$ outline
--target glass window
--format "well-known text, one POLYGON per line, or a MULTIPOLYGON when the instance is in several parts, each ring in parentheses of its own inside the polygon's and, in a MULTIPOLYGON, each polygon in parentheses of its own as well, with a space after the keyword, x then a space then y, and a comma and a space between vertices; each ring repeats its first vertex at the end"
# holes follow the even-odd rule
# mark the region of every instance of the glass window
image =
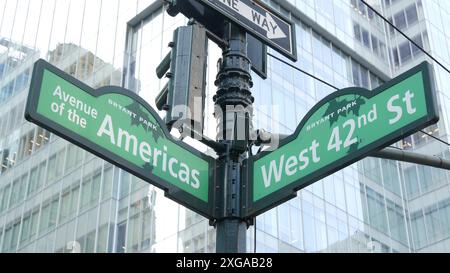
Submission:
POLYGON ((378 77, 374 74, 370 72, 370 80, 371 84, 370 89, 372 89, 372 90, 380 86, 380 83, 378 77))
POLYGON ((138 190, 143 188, 143 187, 148 184, 146 183, 142 180, 135 176, 131 176, 131 191, 132 193, 138 190))
POLYGON ((392 60, 395 67, 398 68, 400 65, 400 59, 398 54, 398 50, 397 48, 393 48, 392 51, 392 60))
POLYGON ((291 216, 290 220, 291 224, 290 231, 290 235, 291 240, 290 243, 299 249, 303 249, 304 248, 303 243, 303 234, 302 225, 301 212, 298 208, 291 207, 291 216))
POLYGON ((63 174, 64 166, 65 153, 65 149, 61 149, 57 154, 56 169, 56 178, 59 178, 63 174))
POLYGON ((395 22, 395 26, 399 28, 400 30, 404 30, 406 27, 407 26, 404 11, 398 12, 400 13, 395 14, 394 18, 395 22))
POLYGON ((344 189, 344 184, 342 176, 338 176, 335 180, 334 178, 334 186, 336 198, 336 206, 342 210, 346 210, 346 201, 344 189))
POLYGON ((400 56, 402 63, 403 64, 411 60, 412 56, 410 45, 410 41, 403 43, 399 46, 399 50, 400 56))
POLYGON ((144 210, 143 214, 142 229, 142 238, 141 249, 144 250, 148 249, 153 243, 155 240, 155 231, 154 233, 155 226, 152 224, 147 224, 150 223, 154 223, 155 219, 154 218, 154 213, 152 209, 148 207, 144 210))
POLYGON ((301 27, 297 27, 296 29, 298 29, 300 34, 299 36, 301 41, 300 45, 302 48, 308 52, 312 53, 311 39, 311 35, 310 28, 302 24, 301 27))
POLYGON ((289 219, 290 219, 289 209, 289 205, 286 203, 278 207, 278 223, 279 227, 278 232, 279 232, 278 236, 282 241, 289 242, 290 240, 290 223, 289 219))
POLYGON ((365 4, 361 1, 358 1, 358 9, 360 13, 360 14, 365 15, 366 15, 366 8, 365 4))
POLYGON ((379 49, 380 51, 379 47, 378 40, 374 35, 371 35, 372 44, 372 48, 374 53, 379 56, 380 54, 379 49))
POLYGON ((417 175, 416 166, 413 166, 409 167, 404 170, 405 178, 405 182, 407 194, 409 198, 410 199, 411 199, 417 196, 420 192, 418 179, 417 175))
POLYGON ((359 191, 361 198, 361 207, 363 215, 363 219, 364 223, 369 224, 370 222, 369 216, 368 213, 367 200, 367 196, 365 190, 365 185, 362 183, 360 183, 360 193, 359 191))
POLYGON ((20 221, 16 223, 15 223, 13 227, 13 230, 11 238, 11 243, 9 248, 11 252, 15 252, 16 250, 19 238, 20 226, 20 221))
POLYGON ((387 203, 388 216, 389 220, 389 224, 391 235, 393 238, 405 244, 407 244, 405 221, 404 220, 404 215, 402 210, 401 207, 388 200, 387 203))
POLYGON ((9 186, 8 184, 3 190, 3 196, 1 205, 0 210, 1 211, 3 211, 7 209, 8 207, 9 199, 11 188, 10 184, 9 186))
POLYGON ((380 57, 386 62, 387 62, 387 58, 386 54, 387 50, 386 44, 380 41, 380 57))
POLYGON ((323 63, 330 67, 333 67, 332 62, 331 46, 330 42, 326 41, 327 40, 322 39, 322 52, 323 60, 321 61, 325 62, 323 63))
POLYGON ((123 253, 125 252, 125 248, 126 228, 126 222, 125 222, 118 225, 117 234, 117 241, 116 252, 119 253, 123 253))
POLYGON ((271 210, 264 215, 264 230, 270 235, 274 236, 274 237, 278 235, 277 224, 277 219, 276 210, 274 209, 272 210, 271 210))
POLYGON ((354 36, 356 40, 361 41, 362 41, 361 33, 361 29, 359 25, 360 24, 354 23, 354 36))
POLYGON ((334 181, 333 176, 329 176, 325 178, 324 179, 324 194, 325 200, 329 203, 334 204, 336 203, 334 185, 334 181))
POLYGON ((333 17, 333 5, 331 0, 317 0, 319 1, 315 1, 318 9, 320 13, 324 15, 331 20, 333 17))
POLYGON ((71 203, 69 213, 69 217, 71 218, 76 214, 78 206, 79 195, 80 189, 79 185, 80 181, 78 181, 73 184, 76 185, 74 189, 72 189, 71 198, 71 203))
POLYGON ((2 211, 2 205, 4 196, 3 195, 3 189, 0 189, 0 214, 2 211))
POLYGON ((424 215, 425 213, 425 220, 429 243, 434 242, 442 238, 443 234, 442 227, 441 218, 440 220, 438 209, 436 205, 433 205, 425 210, 424 215))
POLYGON ((20 187, 20 183, 21 183, 20 179, 16 179, 13 183, 13 185, 11 193, 9 208, 13 207, 14 205, 18 203, 19 200, 18 199, 20 187))
POLYGON ((367 7, 368 17, 370 20, 371 20, 375 18, 375 14, 372 9, 368 8, 367 7))
POLYGON ((38 222, 39 212, 37 209, 36 211, 32 213, 30 225, 30 231, 29 238, 32 239, 35 235, 37 231, 38 226, 38 222))
POLYGON ((20 140, 19 149, 19 160, 24 158, 32 154, 33 150, 34 136, 34 129, 25 134, 20 140))
POLYGON ((419 47, 411 43, 412 51, 414 57, 417 57, 423 54, 423 51, 420 49, 424 47, 421 35, 417 35, 419 36, 414 37, 413 40, 419 47))
POLYGON ((361 86, 367 89, 370 89, 369 78, 369 73, 368 69, 365 68, 361 66, 361 71, 360 69, 361 75, 361 86))
POLYGON ((450 235, 450 199, 444 201, 439 203, 439 212, 440 216, 439 216, 442 222, 442 227, 444 235, 445 236, 446 236, 450 235))
POLYGON ((347 183, 344 183, 345 187, 345 192, 347 204, 347 212, 351 215, 355 216, 356 217, 358 216, 358 212, 360 209, 360 208, 356 199, 358 198, 356 194, 358 193, 359 195, 359 189, 357 192, 356 188, 351 185, 347 183))
POLYGON ((55 227, 57 219, 58 211, 58 209, 59 199, 56 199, 52 201, 50 209, 49 219, 48 228, 50 229, 55 227))
POLYGON ((27 179, 27 175, 24 175, 20 178, 16 179, 13 183, 13 185, 11 193, 10 205, 9 206, 10 208, 19 203, 23 201, 23 199, 25 196, 25 190, 27 179))
POLYGON ((66 170, 69 170, 81 164, 83 156, 83 150, 79 148, 73 144, 69 144, 67 149, 66 164, 66 170))
MULTIPOLYGON (((318 34, 314 33, 313 38, 313 45, 314 57, 323 62, 324 57, 323 54, 321 37, 318 34)), ((281 63, 279 62, 274 62, 279 65, 280 65, 280 70, 276 69, 274 70, 277 71, 281 71, 281 63)))
POLYGON ((130 175, 130 174, 124 171, 121 171, 120 191, 120 195, 119 198, 122 198, 129 194, 130 175))
POLYGON ((99 171, 98 173, 94 175, 92 182, 92 187, 91 200, 90 202, 92 206, 96 205, 98 202, 100 192, 101 180, 101 174, 99 171))
POLYGON ((102 196, 102 200, 104 200, 112 197, 112 193, 113 177, 113 168, 112 166, 110 167, 105 167, 105 170, 103 176, 103 183, 102 196))
POLYGON ((348 75, 347 74, 347 67, 345 57, 337 48, 333 48, 332 54, 333 60, 333 66, 332 66, 335 70, 338 73, 344 76, 348 75))
POLYGON ((19 203, 23 201, 25 197, 26 193, 26 190, 28 178, 28 173, 27 173, 23 175, 22 176, 20 179, 20 185, 18 197, 18 201, 19 203))
POLYGON ((37 150, 43 146, 47 144, 50 138, 50 132, 46 130, 39 127, 38 127, 36 135, 35 146, 35 150, 37 150))
POLYGON ((38 187, 37 185, 37 190, 41 189, 42 185, 43 186, 45 179, 46 169, 46 165, 47 161, 44 160, 44 161, 40 163, 39 168, 38 183, 37 181, 38 187))
POLYGON ((128 230, 127 243, 127 247, 126 252, 135 252, 139 250, 139 240, 141 236, 140 235, 140 228, 139 221, 140 219, 139 214, 136 215, 131 217, 128 222, 128 230))
POLYGON ((27 70, 19 75, 16 79, 16 83, 15 88, 16 92, 22 91, 27 85, 28 83, 29 75, 29 71, 27 70))
POLYGON ((50 203, 44 205, 41 212, 41 216, 39 228, 39 232, 40 234, 44 233, 47 229, 49 225, 50 209, 50 203))
POLYGON ((309 214, 303 214, 303 225, 304 234, 309 234, 306 236, 307 235, 304 236, 305 244, 305 250, 309 252, 317 251, 316 247, 316 243, 314 234, 315 234, 315 222, 313 217, 308 215, 309 214))
POLYGON ((327 246, 327 235, 325 223, 321 221, 317 220, 315 222, 315 227, 316 243, 316 247, 318 251, 323 250, 325 250, 327 246))
POLYGON ((427 166, 422 165, 418 165, 418 170, 419 180, 422 192, 424 192, 424 193, 429 191, 432 190, 439 181, 432 181, 432 168, 427 166))
MULTIPOLYGON (((3 137, 6 133, 6 125, 8 118, 7 119, 8 114, 3 115, 0 119, 0 137, 3 137)), ((0 95, 1 97, 1 93, 0 95)))
POLYGON ((38 177, 39 167, 37 166, 30 171, 30 178, 28 190, 28 196, 35 192, 37 189, 38 177))
POLYGON ((359 65, 357 63, 353 62, 352 62, 352 68, 353 82, 355 86, 361 86, 361 81, 360 76, 359 65))
POLYGON ((86 240, 84 253, 93 253, 95 249, 95 231, 91 231, 86 237, 86 240))
MULTIPOLYGON (((101 226, 98 231, 97 246, 97 253, 103 253, 107 252, 107 248, 108 232, 108 224, 104 224, 106 225, 101 226)), ((150 221, 148 221, 146 225, 146 226, 150 226, 150 221)))
POLYGON ((362 41, 364 46, 370 49, 371 47, 370 40, 370 36, 368 31, 364 29, 362 29, 362 41))
POLYGON ((374 182, 381 185, 381 172, 380 168, 379 161, 377 158, 373 158, 367 157, 369 158, 364 159, 363 164, 364 162, 364 171, 366 175, 366 177, 370 179, 374 182))
POLYGON ((415 4, 413 4, 405 10, 407 22, 408 22, 408 26, 410 27, 415 23, 418 21, 418 15, 417 10, 415 4))
POLYGON ((81 210, 83 210, 88 207, 89 204, 91 199, 92 185, 92 176, 88 176, 90 177, 85 177, 83 180, 82 188, 81 203, 81 210))
POLYGON ((61 201, 60 218, 60 222, 64 222, 69 214, 70 207, 71 203, 71 192, 70 190, 62 194, 61 201))
POLYGON ((5 233, 3 241, 2 252, 8 252, 10 248, 11 239, 13 228, 11 227, 5 229, 5 233))
POLYGON ((48 169, 47 174, 48 172, 47 179, 47 183, 50 184, 51 184, 56 177, 57 160, 56 155, 54 155, 49 158, 48 169))
POLYGON ((397 166, 395 161, 382 160, 381 163, 381 167, 383 171, 382 173, 383 175, 383 180, 385 188, 399 196, 401 195, 400 190, 400 183, 398 174, 397 170, 397 166))
POLYGON ((21 243, 27 241, 30 235, 31 217, 31 215, 29 215, 24 217, 23 222, 22 228, 21 237, 20 241, 21 243))
POLYGON ((25 101, 23 101, 18 104, 17 104, 15 108, 17 108, 17 114, 15 122, 14 122, 17 127, 19 127, 24 121, 24 113, 25 101))
MULTIPOLYGON (((10 112, 7 132, 12 132, 15 127, 15 121, 17 113, 17 109, 15 107, 13 108, 12 108, 10 112)), ((12 81, 11 83, 7 85, 12 87, 12 81)))
POLYGON ((387 224, 386 212, 385 207, 384 200, 383 196, 366 186, 369 217, 371 226, 387 234, 388 233, 387 224))

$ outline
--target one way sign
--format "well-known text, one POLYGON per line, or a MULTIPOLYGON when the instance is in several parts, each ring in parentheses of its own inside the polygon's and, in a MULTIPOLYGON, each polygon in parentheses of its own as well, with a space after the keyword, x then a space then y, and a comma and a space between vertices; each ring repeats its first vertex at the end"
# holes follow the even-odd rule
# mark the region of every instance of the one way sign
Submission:
POLYGON ((297 60, 294 25, 291 21, 259 1, 255 0, 201 0, 201 2, 213 8, 224 15, 230 20, 238 24, 264 43, 278 51, 292 60, 295 61, 297 60))

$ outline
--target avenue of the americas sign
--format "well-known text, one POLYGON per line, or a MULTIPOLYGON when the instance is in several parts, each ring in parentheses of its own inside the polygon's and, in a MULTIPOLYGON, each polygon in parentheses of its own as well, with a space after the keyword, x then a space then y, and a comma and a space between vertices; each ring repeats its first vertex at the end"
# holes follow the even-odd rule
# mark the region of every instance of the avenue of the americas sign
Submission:
POLYGON ((172 138, 166 127, 157 114, 145 101, 131 91, 118 87, 105 87, 95 90, 46 62, 40 59, 35 65, 25 115, 27 120, 35 123, 72 142, 150 183, 166 191, 168 197, 209 218, 211 214, 210 200, 211 192, 209 184, 213 176, 212 172, 214 163, 213 159, 172 138))
POLYGON ((282 141, 279 148, 275 151, 263 153, 248 160, 246 164, 248 169, 247 174, 249 180, 248 199, 249 203, 248 216, 255 216, 295 196, 297 191, 363 158, 373 152, 383 148, 421 129, 438 121, 431 69, 429 63, 424 63, 372 91, 359 88, 352 88, 344 89, 330 95, 317 104, 305 117, 293 135, 282 141))

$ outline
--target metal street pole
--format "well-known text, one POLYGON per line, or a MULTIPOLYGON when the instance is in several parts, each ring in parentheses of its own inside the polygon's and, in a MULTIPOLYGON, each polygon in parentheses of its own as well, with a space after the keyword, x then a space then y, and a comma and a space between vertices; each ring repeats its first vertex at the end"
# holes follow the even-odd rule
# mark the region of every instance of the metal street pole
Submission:
POLYGON ((448 170, 450 170, 450 161, 446 159, 441 158, 437 156, 433 156, 421 154, 400 150, 393 148, 387 147, 387 148, 373 153, 370 156, 378 158, 401 161, 418 164, 448 170))
POLYGON ((247 43, 246 32, 234 24, 225 24, 224 40, 228 41, 228 46, 223 48, 223 56, 219 64, 219 70, 215 84, 218 88, 217 93, 214 97, 215 107, 215 115, 217 122, 218 142, 226 148, 219 152, 216 191, 217 204, 215 212, 217 216, 216 227, 216 253, 244 253, 246 249, 246 234, 248 225, 243 218, 243 214, 241 202, 241 194, 245 189, 241 176, 241 164, 248 151, 249 137, 251 125, 253 97, 250 90, 253 84, 250 73, 250 62, 247 56, 247 43))

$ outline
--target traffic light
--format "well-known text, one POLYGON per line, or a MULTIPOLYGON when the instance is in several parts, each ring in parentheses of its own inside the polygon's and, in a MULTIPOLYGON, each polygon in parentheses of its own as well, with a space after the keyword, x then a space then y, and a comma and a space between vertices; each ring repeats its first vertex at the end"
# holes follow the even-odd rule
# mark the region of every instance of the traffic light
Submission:
POLYGON ((177 28, 174 32, 173 41, 168 45, 172 49, 156 69, 157 76, 161 79, 165 75, 169 80, 155 100, 157 107, 160 111, 167 111, 165 122, 169 128, 186 126, 198 133, 203 133, 203 114, 204 108, 206 79, 207 49, 208 41, 206 31, 203 26, 196 24, 189 25, 177 28))
POLYGON ((179 6, 183 4, 186 0, 180 0, 182 1, 176 0, 164 0, 164 1, 166 4, 166 9, 169 15, 170 15, 173 17, 175 17, 179 12, 179 6))

